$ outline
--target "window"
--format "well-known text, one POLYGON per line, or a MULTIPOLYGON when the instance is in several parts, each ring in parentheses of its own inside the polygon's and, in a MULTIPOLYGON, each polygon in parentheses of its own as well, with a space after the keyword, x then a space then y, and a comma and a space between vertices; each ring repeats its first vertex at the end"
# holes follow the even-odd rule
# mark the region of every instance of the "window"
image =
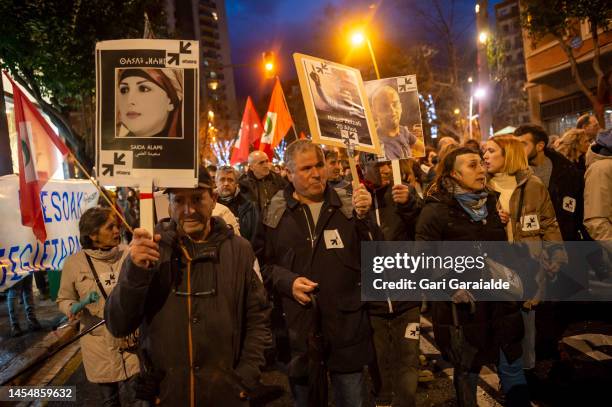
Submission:
POLYGON ((213 11, 212 13, 211 11, 211 14, 213 18, 213 19, 217 21, 218 19, 218 17, 217 12, 213 11))

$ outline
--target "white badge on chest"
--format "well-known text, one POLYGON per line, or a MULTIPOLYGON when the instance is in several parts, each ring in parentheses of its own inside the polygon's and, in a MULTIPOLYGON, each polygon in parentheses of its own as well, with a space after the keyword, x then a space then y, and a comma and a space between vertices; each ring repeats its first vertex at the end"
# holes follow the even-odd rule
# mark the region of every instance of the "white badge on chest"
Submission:
POLYGON ((344 248, 343 242, 337 229, 332 230, 324 230, 324 236, 325 244, 327 249, 340 249, 344 248))
POLYGON ((563 208, 564 210, 569 212, 574 213, 576 208, 576 199, 573 198, 566 195, 563 199, 563 208))
POLYGON ((529 215, 525 215, 522 219, 522 231, 528 232, 531 231, 536 231, 540 229, 540 227, 537 214, 527 214, 529 215))

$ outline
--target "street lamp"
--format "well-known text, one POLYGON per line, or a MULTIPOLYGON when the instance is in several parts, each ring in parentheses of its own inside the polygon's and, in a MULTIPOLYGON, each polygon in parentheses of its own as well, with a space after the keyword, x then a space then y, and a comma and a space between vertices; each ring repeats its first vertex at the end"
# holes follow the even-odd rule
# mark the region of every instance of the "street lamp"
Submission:
POLYGON ((488 33, 485 31, 481 31, 479 35, 479 42, 482 44, 486 44, 486 43, 488 39, 488 33))
POLYGON ((453 112, 455 115, 459 115, 460 114, 460 110, 459 108, 455 108, 453 112))
MULTIPOLYGON (((469 106, 469 123, 468 121, 469 129, 469 138, 472 139, 472 131, 473 109, 473 104, 474 98, 481 100, 485 98, 486 94, 486 89, 483 87, 478 87, 473 93, 472 91, 470 95, 469 106)), ((471 84, 471 77, 467 79, 471 84)))
POLYGON ((375 55, 370 41, 366 34, 363 31, 359 30, 354 32, 351 36, 351 41, 354 46, 360 46, 365 41, 368 47, 375 71, 377 79, 381 79, 380 75, 376 61, 375 55))
POLYGON ((474 97, 479 100, 484 98, 486 95, 486 89, 482 87, 478 87, 474 93, 474 97))

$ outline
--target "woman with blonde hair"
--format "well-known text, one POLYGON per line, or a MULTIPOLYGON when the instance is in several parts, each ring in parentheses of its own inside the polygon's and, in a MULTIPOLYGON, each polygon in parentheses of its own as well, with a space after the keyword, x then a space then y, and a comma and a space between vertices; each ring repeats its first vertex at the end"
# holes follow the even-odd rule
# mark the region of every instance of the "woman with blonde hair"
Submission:
MULTIPOLYGON (((485 164, 488 174, 488 187, 499 193, 498 210, 501 218, 505 225, 508 242, 528 242, 529 256, 539 263, 539 270, 535 276, 536 290, 532 298, 523 304, 523 314, 525 325, 525 337, 523 341, 523 357, 524 369, 533 369, 535 365, 535 314, 533 310, 542 298, 547 275, 553 277, 567 260, 562 244, 562 238, 548 190, 541 180, 531 172, 523 145, 517 137, 510 135, 494 136, 487 141, 484 156, 485 164)), ((527 286, 531 282, 524 282, 527 286)))
POLYGON ((582 129, 570 129, 557 141, 556 150, 579 168, 582 172, 586 171, 585 156, 590 144, 588 134, 582 129))

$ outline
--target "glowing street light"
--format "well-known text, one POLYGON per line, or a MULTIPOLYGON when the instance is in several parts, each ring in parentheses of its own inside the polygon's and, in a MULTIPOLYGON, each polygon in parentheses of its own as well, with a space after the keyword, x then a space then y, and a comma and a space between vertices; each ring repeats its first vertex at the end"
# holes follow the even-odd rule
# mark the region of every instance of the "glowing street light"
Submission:
POLYGON ((476 4, 475 7, 475 13, 479 13, 480 9, 480 5, 478 4, 476 4))
POLYGON ((472 77, 470 77, 472 76, 468 77, 467 81, 469 82, 467 83, 472 83, 473 81, 472 77))
POLYGON ((351 39, 352 44, 356 46, 360 46, 365 40, 365 36, 363 32, 359 31, 352 34, 351 39))
POLYGON ((486 89, 482 87, 480 87, 476 89, 474 93, 474 97, 479 100, 484 98, 486 95, 486 89))
POLYGON ((369 39, 363 31, 359 30, 354 32, 351 36, 351 41, 354 46, 360 46, 365 41, 368 47, 370 54, 374 67, 377 79, 381 79, 380 75, 371 43, 369 39))
POLYGON ((484 31, 479 34, 479 41, 481 44, 485 44, 487 42, 488 38, 488 33, 485 31, 484 31))
POLYGON ((460 114, 460 110, 459 108, 455 108, 453 112, 455 115, 459 115, 460 114))

